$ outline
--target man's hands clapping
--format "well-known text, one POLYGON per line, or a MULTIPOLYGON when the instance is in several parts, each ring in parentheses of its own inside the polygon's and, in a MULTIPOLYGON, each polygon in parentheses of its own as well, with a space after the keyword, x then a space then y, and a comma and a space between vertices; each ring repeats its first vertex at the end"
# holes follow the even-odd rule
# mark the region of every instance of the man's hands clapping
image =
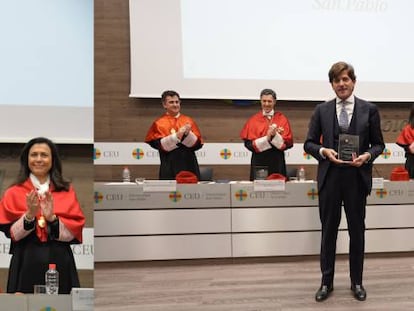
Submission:
POLYGON ((178 139, 182 140, 183 137, 187 135, 188 135, 191 130, 191 125, 188 123, 187 122, 184 126, 180 127, 177 133, 177 135, 178 139))
POLYGON ((274 136, 276 135, 277 131, 277 126, 274 124, 273 124, 269 126, 266 136, 267 136, 268 141, 271 141, 274 136))

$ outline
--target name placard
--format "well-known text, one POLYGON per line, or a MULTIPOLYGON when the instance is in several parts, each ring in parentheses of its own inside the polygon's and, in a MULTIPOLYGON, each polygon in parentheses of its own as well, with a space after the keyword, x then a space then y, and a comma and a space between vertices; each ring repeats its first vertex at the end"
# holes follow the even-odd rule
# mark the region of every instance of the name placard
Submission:
POLYGON ((167 192, 176 191, 176 184, 177 186, 176 180, 145 180, 143 183, 143 192, 167 192))
POLYGON ((72 305, 73 311, 93 311, 94 309, 94 289, 92 288, 72 288, 71 292, 72 298, 72 305))
POLYGON ((384 187, 384 178, 372 178, 372 189, 383 189, 384 187))
POLYGON ((253 185, 254 192, 255 191, 285 191, 285 181, 283 180, 254 180, 253 185))

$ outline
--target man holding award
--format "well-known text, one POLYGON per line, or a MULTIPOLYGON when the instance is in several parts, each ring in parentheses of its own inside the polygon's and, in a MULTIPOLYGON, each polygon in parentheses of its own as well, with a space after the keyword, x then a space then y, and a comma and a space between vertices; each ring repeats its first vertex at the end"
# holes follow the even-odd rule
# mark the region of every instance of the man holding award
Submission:
POLYGON ((385 147, 381 130, 379 113, 376 105, 354 96, 353 92, 356 81, 356 77, 352 65, 342 62, 333 64, 329 72, 329 80, 336 95, 335 99, 317 105, 310 121, 307 137, 304 144, 304 150, 318 160, 318 172, 317 176, 319 199, 319 209, 322 228, 320 263, 322 276, 321 285, 315 296, 316 301, 323 301, 329 296, 333 289, 337 234, 341 216, 341 206, 343 205, 347 220, 350 241, 349 250, 351 291, 356 299, 362 301, 366 299, 366 292, 362 284, 365 237, 365 221, 366 199, 372 188, 372 168, 373 162, 382 152, 385 147))

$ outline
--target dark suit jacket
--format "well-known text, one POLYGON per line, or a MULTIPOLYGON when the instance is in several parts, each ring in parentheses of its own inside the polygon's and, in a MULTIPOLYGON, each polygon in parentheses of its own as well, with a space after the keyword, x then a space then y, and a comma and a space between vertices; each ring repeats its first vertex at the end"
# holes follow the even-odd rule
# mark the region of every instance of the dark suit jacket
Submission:
MULTIPOLYGON (((349 134, 355 135, 359 135, 359 154, 366 152, 370 153, 371 157, 370 161, 362 165, 359 169, 360 175, 366 187, 367 194, 371 193, 372 183, 372 163, 382 152, 385 146, 381 130, 379 113, 376 105, 355 97, 355 103, 353 116, 351 122, 352 128, 349 129, 349 134)), ((319 192, 323 187, 327 173, 332 164, 330 161, 321 157, 319 151, 321 147, 331 148, 335 149, 335 130, 338 126, 336 114, 336 99, 317 105, 309 125, 308 134, 304 144, 304 150, 319 161, 317 178, 319 192)))

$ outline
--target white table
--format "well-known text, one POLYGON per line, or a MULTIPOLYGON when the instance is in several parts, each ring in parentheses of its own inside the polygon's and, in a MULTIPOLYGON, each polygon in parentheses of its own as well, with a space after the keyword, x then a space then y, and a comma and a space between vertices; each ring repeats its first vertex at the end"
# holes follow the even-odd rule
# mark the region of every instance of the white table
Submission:
MULTIPOLYGON (((320 244, 320 224, 318 212, 317 186, 315 182, 286 182, 285 191, 279 192, 254 191, 252 182, 233 182, 225 184, 199 184, 177 185, 176 191, 144 193, 142 186, 131 183, 127 184, 95 183, 95 261, 115 261, 236 257, 302 255, 319 254, 320 244)), ((366 223, 366 252, 401 252, 414 250, 414 239, 410 238, 414 233, 414 182, 386 182, 383 189, 373 191, 368 200, 366 223)), ((338 237, 338 253, 348 253, 348 239, 345 216, 343 214, 338 237)))

